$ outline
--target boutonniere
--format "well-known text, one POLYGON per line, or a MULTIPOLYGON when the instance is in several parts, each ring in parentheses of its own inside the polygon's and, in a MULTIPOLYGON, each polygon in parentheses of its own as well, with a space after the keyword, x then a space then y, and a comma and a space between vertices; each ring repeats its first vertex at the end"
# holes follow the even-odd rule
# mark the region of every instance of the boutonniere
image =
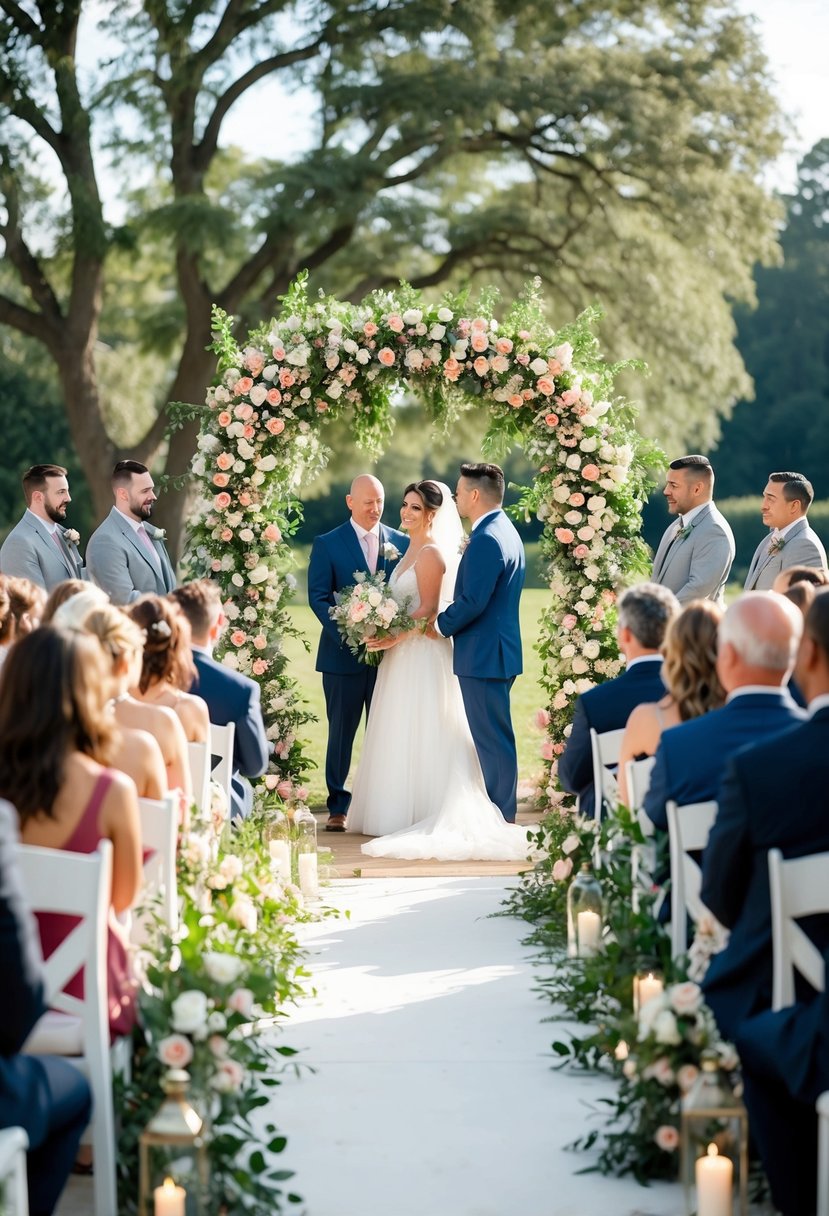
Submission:
POLYGON ((676 539, 682 541, 686 539, 690 536, 694 528, 695 524, 690 524, 677 529, 676 535, 676 539))
POLYGON ((166 530, 162 528, 153 527, 153 539, 161 541, 165 541, 166 537, 166 530))
POLYGON ((465 552, 470 542, 471 537, 465 534, 458 547, 458 552, 462 557, 465 552))
POLYGON ((385 542, 383 548, 383 556, 386 561, 397 561, 401 556, 401 554, 397 547, 391 542, 385 542))
POLYGON ((80 535, 78 531, 74 529, 64 529, 63 534, 64 538, 69 544, 76 545, 80 542, 80 535))
POLYGON ((778 536, 772 538, 769 543, 768 551, 770 555, 774 555, 780 552, 785 547, 786 541, 784 537, 778 536))

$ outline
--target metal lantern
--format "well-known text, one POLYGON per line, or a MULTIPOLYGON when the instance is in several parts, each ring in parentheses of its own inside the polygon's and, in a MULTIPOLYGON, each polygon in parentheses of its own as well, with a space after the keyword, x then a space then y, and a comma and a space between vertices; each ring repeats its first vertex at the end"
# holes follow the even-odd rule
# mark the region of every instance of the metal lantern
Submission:
POLYGON ((280 881, 285 883, 290 882, 292 877, 291 862, 292 851, 291 847, 292 835, 291 824, 287 816, 279 810, 273 812, 266 825, 263 834, 268 850, 272 868, 275 875, 280 881))
POLYGON ((299 808, 294 817, 294 845, 296 857, 297 880, 303 897, 313 900, 319 898, 319 879, 317 841, 317 825, 315 817, 305 808, 299 808))
POLYGON ((596 954, 601 947, 602 925, 602 890, 601 885, 593 873, 590 862, 584 862, 580 870, 568 889, 567 912, 568 957, 586 957, 596 954))
POLYGON ((681 1170, 687 1216, 748 1216, 748 1119, 745 1106, 735 1093, 714 1052, 703 1052, 700 1071, 693 1085, 681 1101, 681 1170))
POLYGON ((190 1076, 185 1070, 173 1069, 167 1071, 160 1083, 166 1098, 139 1137, 139 1216, 208 1216, 208 1198, 209 1168, 203 1120, 187 1099, 190 1076))

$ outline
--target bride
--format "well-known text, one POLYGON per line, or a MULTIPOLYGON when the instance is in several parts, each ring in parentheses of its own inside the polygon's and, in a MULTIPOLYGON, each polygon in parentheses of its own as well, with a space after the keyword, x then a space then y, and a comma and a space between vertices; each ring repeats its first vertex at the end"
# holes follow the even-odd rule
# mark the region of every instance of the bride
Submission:
MULTIPOLYGON (((409 859, 434 858, 444 860, 524 860, 528 854, 527 830, 506 822, 487 794, 465 713, 459 684, 452 670, 452 642, 445 638, 430 638, 417 628, 391 640, 370 644, 373 649, 387 650, 379 669, 348 817, 348 831, 379 837, 361 848, 367 855, 409 859)), ((464 532, 448 486, 427 479, 406 487, 401 512, 401 526, 410 536, 409 548, 391 575, 389 591, 414 620, 428 622, 451 598, 464 532)))

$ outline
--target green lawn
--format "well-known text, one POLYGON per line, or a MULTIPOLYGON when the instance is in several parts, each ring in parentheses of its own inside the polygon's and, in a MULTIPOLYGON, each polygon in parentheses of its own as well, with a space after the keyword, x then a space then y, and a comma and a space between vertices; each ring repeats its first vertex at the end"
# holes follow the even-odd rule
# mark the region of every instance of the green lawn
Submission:
MULTIPOLYGON (((512 711, 518 747, 519 775, 522 780, 530 779, 539 768, 538 756, 542 736, 534 724, 535 711, 545 703, 538 682, 541 661, 534 648, 539 632, 539 618, 548 593, 540 589, 525 589, 521 602, 521 623, 524 648, 524 673, 515 683, 512 695, 512 711)), ((291 673, 298 681, 317 720, 308 727, 309 754, 319 767, 308 774, 311 804, 318 805, 325 801, 324 762, 326 727, 321 677, 314 669, 319 626, 308 605, 296 603, 291 610, 292 620, 311 642, 311 654, 306 653, 301 644, 292 638, 285 638, 285 651, 289 659, 291 673)), ((362 735, 360 731, 354 759, 358 758, 362 735)))

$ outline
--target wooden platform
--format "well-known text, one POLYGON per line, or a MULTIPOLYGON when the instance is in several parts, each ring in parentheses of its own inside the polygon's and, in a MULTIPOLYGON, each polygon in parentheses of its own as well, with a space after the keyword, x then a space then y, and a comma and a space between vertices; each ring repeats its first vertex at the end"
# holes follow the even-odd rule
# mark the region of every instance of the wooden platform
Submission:
MULTIPOLYGON (((320 867, 323 878, 336 879, 440 876, 444 877, 465 876, 503 876, 516 875, 530 868, 530 862, 506 862, 466 861, 452 862, 432 860, 414 861, 372 857, 362 854, 361 846, 372 838, 354 833, 334 833, 324 831, 328 813, 314 809, 319 828, 320 867), (330 850, 330 858, 325 855, 325 850, 330 850)), ((521 808, 518 813, 517 823, 529 827, 536 825, 541 817, 539 812, 521 808)))

